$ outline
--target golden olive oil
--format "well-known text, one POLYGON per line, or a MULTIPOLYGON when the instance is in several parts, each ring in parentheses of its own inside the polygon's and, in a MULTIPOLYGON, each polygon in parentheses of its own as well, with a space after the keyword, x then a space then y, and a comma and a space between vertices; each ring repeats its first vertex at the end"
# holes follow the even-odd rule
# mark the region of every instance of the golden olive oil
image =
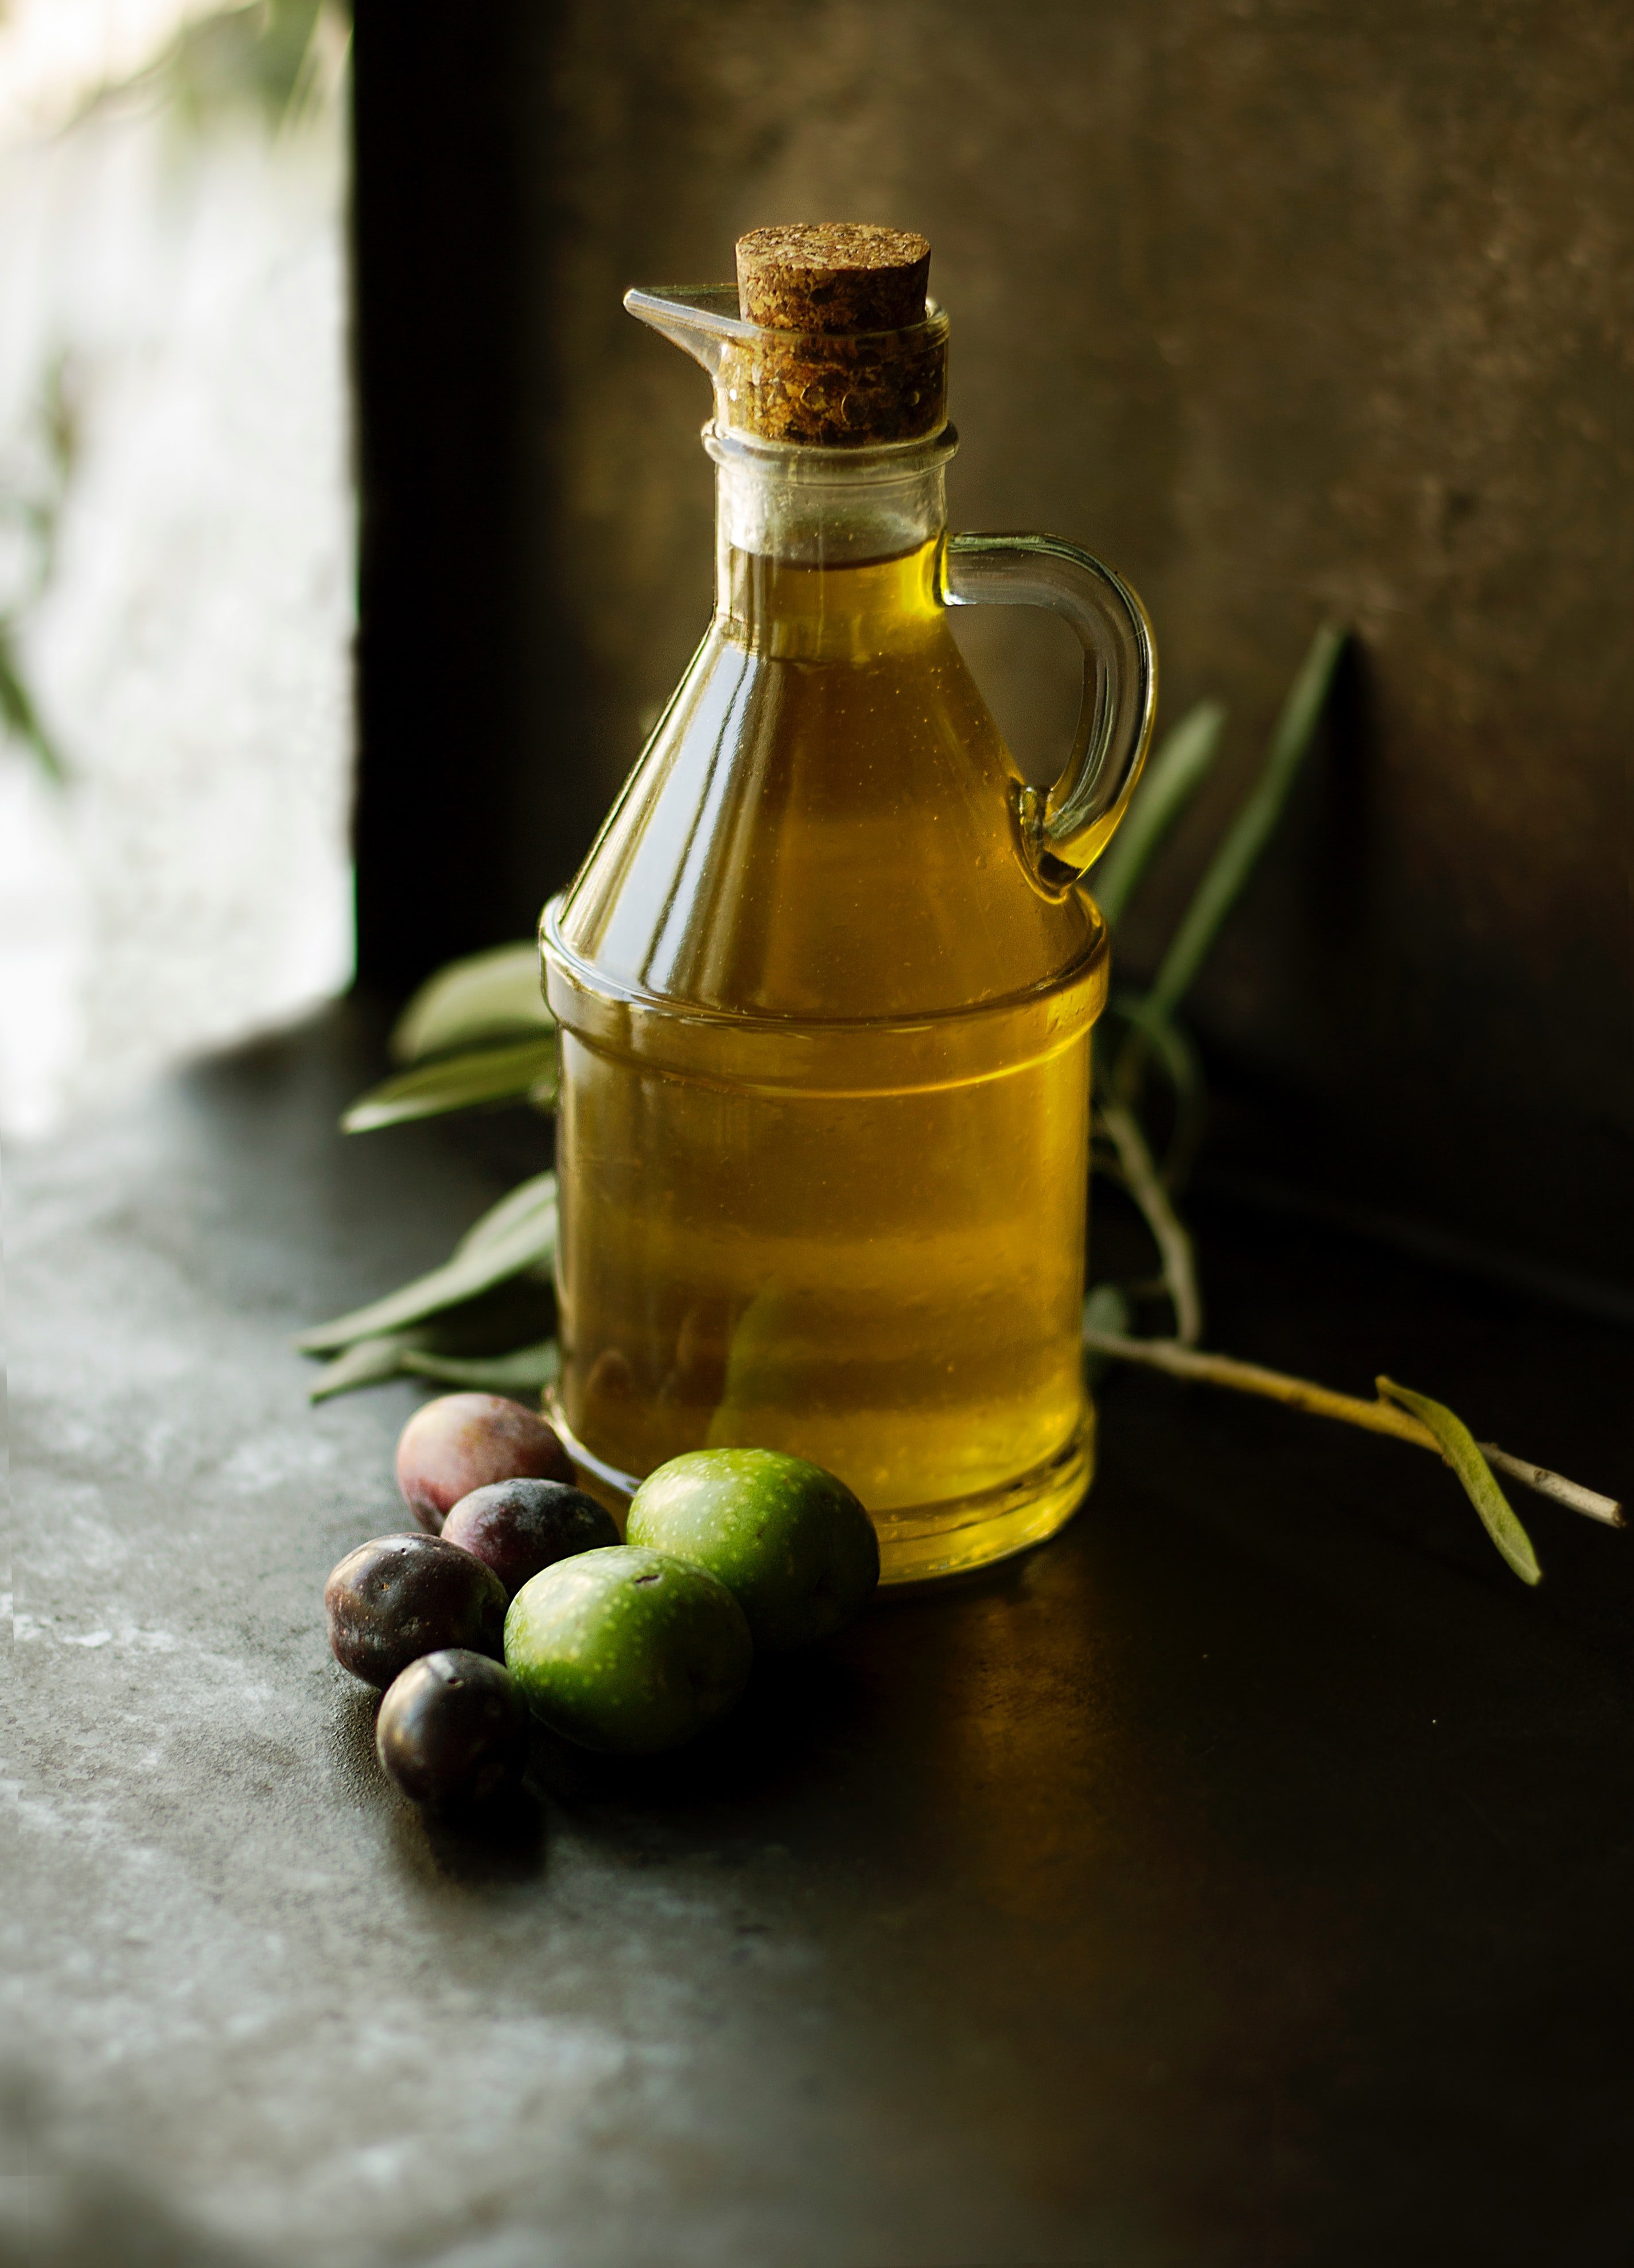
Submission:
POLYGON ((900 556, 833 565, 725 549, 716 622, 581 874, 545 924, 549 993, 562 1023, 561 1415, 589 1468, 620 1486, 686 1449, 752 1443, 801 1454, 838 1474, 875 1515, 887 1582, 969 1567, 1054 1530, 1079 1498, 1091 1472, 1092 1423, 1080 1369, 1091 1027, 1106 995, 1105 929, 1084 893, 1038 884, 1019 840, 1018 774, 947 630, 936 538, 900 556))

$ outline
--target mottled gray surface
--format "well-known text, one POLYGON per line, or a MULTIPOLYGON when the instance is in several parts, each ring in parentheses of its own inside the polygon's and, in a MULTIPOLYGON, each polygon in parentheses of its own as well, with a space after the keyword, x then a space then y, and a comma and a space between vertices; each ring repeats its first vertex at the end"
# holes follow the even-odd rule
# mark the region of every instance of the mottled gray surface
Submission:
MULTIPOLYGON (((522 473, 534 561, 519 667, 532 709, 521 771, 536 817, 496 849, 552 887, 583 846, 695 643, 709 602, 710 476, 696 435, 708 402, 702 377, 620 311, 626 284, 727 276, 735 233, 762 221, 843 215, 922 228, 933 241, 932 287, 952 311, 955 519, 968 526, 1052 527, 1105 552, 1142 590, 1157 622, 1169 719, 1205 692, 1232 705, 1226 761, 1127 929, 1129 966, 1150 965, 1255 755, 1297 659, 1323 615, 1349 620, 1360 644, 1336 735, 1199 990, 1204 1034, 1261 1105, 1242 1162, 1599 1275, 1634 1280, 1628 751, 1634 727, 1627 596, 1634 578, 1634 17, 1622 0, 1036 0, 1005 8, 983 1, 573 0, 534 18, 503 122, 529 212, 519 271, 534 313, 522 473)), ((1071 731, 1075 659, 1065 631, 1005 615, 961 629, 1030 768, 1047 771, 1071 731)))
MULTIPOLYGON (((482 1832, 426 1827, 379 1781, 368 1744, 369 1700, 326 1656, 318 1594, 335 1557, 397 1521, 388 1456, 411 1395, 395 1388, 309 1411, 290 1333, 436 1257, 494 1191, 468 1141, 423 1130, 342 1144, 331 1114, 365 1069, 339 1025, 223 1064, 11 1171, 5 1221, 17 1588, 4 1771, 18 1805, 7 1863, 2 2261, 10 2268, 994 2268, 1145 2264, 1627 2262, 1634 1813, 1630 1638, 1634 1544, 1527 1502, 1549 1585, 1523 1594, 1432 1459, 1274 1411, 1131 1380, 1108 1397, 1108 1469, 1087 1512, 1057 1544, 967 1587, 883 1608, 830 1654, 765 1675, 724 1735, 667 1765, 616 1770, 540 1749, 536 1800, 482 1832)), ((1251 1239, 1225 1217, 1205 1236, 1218 1329, 1230 1344, 1357 1386, 1384 1362, 1527 1453, 1626 1488, 1627 1339, 1499 1306, 1346 1248, 1251 1239)))

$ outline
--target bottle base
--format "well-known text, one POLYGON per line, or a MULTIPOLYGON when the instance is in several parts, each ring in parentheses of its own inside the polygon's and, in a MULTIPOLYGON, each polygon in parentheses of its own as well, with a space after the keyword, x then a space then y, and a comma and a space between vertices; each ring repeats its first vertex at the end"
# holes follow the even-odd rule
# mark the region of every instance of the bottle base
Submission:
MULTIPOLYGON (((994 1489, 951 1502, 899 1508, 874 1516, 880 1545, 882 1587, 913 1584, 968 1572, 1013 1555, 1056 1535, 1075 1512, 1093 1479, 1097 1415, 1091 1402, 1070 1440, 1048 1462, 994 1489)), ((612 1511, 621 1525, 638 1480, 595 1457, 574 1437, 553 1396, 548 1397, 546 1413, 579 1470, 581 1484, 612 1511)))
POLYGON ((1076 1512, 1094 1477, 1096 1420, 1093 1404, 1089 1403, 1074 1434, 1058 1453, 1045 1463, 990 1491, 953 1502, 894 1510, 878 1516, 882 1586, 907 1585, 966 1572, 1012 1556, 1054 1535, 1076 1512))

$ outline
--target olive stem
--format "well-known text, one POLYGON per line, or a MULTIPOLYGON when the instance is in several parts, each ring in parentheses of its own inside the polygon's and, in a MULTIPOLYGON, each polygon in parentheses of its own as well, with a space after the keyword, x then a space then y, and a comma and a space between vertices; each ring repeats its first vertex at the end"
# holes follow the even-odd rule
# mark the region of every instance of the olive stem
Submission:
POLYGON ((1174 1313, 1177 1344, 1188 1348, 1195 1346, 1203 1329, 1203 1313, 1191 1238, 1178 1215, 1133 1111, 1122 1101, 1104 1097, 1096 1112, 1101 1127, 1115 1146, 1125 1187, 1145 1219, 1160 1255, 1165 1285, 1174 1313))
MULTIPOLYGON (((1298 1409, 1385 1434, 1442 1454, 1440 1445, 1428 1426, 1405 1410, 1382 1399, 1368 1402, 1299 1378, 1170 1341, 1138 1338, 1086 1329, 1082 1335, 1086 1347, 1102 1356, 1143 1364, 1175 1376, 1267 1397, 1298 1409)), ((1626 1524, 1620 1502, 1487 1443, 1479 1447, 1489 1462, 1539 1493, 1602 1524, 1621 1528, 1626 1524)))

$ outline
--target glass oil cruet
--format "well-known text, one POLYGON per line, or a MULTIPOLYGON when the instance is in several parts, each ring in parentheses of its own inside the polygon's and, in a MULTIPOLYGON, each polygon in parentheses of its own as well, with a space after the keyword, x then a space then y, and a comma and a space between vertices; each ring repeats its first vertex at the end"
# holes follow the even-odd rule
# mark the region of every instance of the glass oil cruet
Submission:
POLYGON ((710 372, 716 398, 703 442, 718 469, 717 600, 713 622, 579 873, 541 921, 546 987, 562 1035, 559 1418, 573 1454, 607 1490, 627 1492, 668 1457, 703 1447, 760 1446, 797 1453, 837 1473, 874 1516, 887 1582, 932 1577, 997 1558, 1051 1534, 1072 1512, 1093 1473, 1093 1417, 1080 1365, 1092 1027, 1108 991, 1107 931, 1080 879, 1118 824, 1144 758, 1156 695, 1152 639, 1141 601, 1111 570, 1050 536, 947 534, 946 316, 925 296, 930 246, 903 231, 830 225, 756 230, 738 244, 739 288, 631 291, 624 304, 710 372), (1023 783, 949 633, 946 608, 988 602, 1053 608, 1082 640, 1086 679, 1075 749, 1048 795, 1023 783))

